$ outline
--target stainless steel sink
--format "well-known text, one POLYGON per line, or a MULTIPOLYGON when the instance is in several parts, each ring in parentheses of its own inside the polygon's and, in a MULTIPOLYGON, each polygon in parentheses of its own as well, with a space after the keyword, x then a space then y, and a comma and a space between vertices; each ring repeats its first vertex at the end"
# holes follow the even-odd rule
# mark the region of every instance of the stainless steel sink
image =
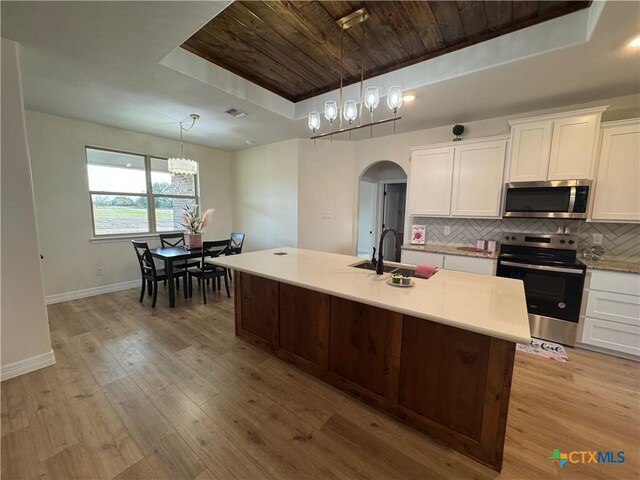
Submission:
MULTIPOLYGON (((415 272, 415 267, 408 265, 391 262, 386 263, 386 261, 383 269, 385 273, 400 274, 406 276, 414 276, 415 272)), ((370 260, 364 260, 364 261, 351 265, 351 267, 373 271, 377 269, 370 260)))

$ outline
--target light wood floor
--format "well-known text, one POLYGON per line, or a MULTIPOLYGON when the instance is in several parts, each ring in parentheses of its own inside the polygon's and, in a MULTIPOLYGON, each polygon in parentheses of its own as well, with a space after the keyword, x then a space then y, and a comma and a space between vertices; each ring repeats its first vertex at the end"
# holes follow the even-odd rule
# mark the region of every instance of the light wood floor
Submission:
POLYGON ((2 479, 48 478, 53 479, 246 479, 427 479, 448 478, 473 479, 638 478, 640 368, 636 363, 580 350, 569 350, 570 363, 564 364, 517 352, 502 474, 498 474, 233 337, 232 302, 215 293, 205 307, 198 296, 186 301, 178 295, 178 307, 169 311, 163 291, 153 312, 147 300, 140 306, 137 289, 49 306, 56 365, 2 383, 2 479), (553 450, 625 450, 627 463, 619 465, 568 465, 559 471, 548 459, 553 450))

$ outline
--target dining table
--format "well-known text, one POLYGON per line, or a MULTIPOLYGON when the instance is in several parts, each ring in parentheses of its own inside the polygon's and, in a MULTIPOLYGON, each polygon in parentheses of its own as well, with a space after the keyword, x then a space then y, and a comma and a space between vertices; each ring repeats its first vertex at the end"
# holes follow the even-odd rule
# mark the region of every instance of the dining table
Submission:
MULTIPOLYGON (((169 299, 169 304, 170 308, 175 308, 175 286, 173 272, 175 262, 183 262, 186 260, 202 257, 202 248, 192 248, 179 246, 177 247, 162 247, 150 249, 151 256, 164 262, 167 280, 169 299)), ((188 288, 185 284, 183 288, 188 288)))

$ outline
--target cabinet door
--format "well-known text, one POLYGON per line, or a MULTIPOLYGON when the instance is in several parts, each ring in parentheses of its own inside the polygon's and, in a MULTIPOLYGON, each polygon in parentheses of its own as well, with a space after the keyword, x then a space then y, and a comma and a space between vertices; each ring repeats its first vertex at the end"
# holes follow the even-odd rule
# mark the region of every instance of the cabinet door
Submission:
POLYGON ((454 151, 453 147, 429 149, 412 152, 409 188, 409 213, 415 215, 449 215, 450 211, 451 191, 453 171, 454 151))
POLYGON ((548 180, 590 179, 591 175, 595 144, 600 115, 582 115, 557 120, 553 122, 552 142, 548 174, 548 180))
POLYGON ((280 283, 279 288, 280 303, 279 328, 279 347, 305 361, 322 368, 326 368, 326 351, 328 336, 330 296, 325 294, 291 285, 280 283))
POLYGON ((471 257, 451 255, 445 255, 444 260, 444 269, 448 270, 452 270, 470 273, 475 273, 487 275, 494 275, 496 270, 496 261, 492 259, 471 257))
POLYGON ((278 287, 278 282, 254 275, 238 272, 241 289, 241 293, 236 305, 237 309, 236 316, 237 327, 240 332, 251 334, 258 343, 270 348, 275 348, 277 344, 279 308, 278 287))
POLYGON ((400 335, 402 318, 401 314, 336 297, 331 297, 328 371, 365 390, 365 395, 372 393, 379 396, 393 397, 394 383, 391 374, 394 361, 394 338, 400 335))
POLYGON ((552 121, 539 121, 520 124, 512 126, 511 135, 510 168, 509 175, 509 182, 530 181, 544 181, 547 177, 548 164, 551 145, 551 139, 552 121))
POLYGON ((603 128, 603 133, 592 214, 592 220, 640 222, 640 202, 637 195, 640 190, 640 121, 634 124, 603 128))
POLYGON ((424 264, 437 266, 439 268, 443 268, 444 262, 444 255, 435 253, 427 252, 423 252, 412 250, 403 250, 401 256, 402 263, 410 264, 415 265, 424 264))
POLYGON ((455 148, 451 211, 451 216, 472 217, 500 217, 501 209, 501 202, 506 141, 472 143, 455 148))

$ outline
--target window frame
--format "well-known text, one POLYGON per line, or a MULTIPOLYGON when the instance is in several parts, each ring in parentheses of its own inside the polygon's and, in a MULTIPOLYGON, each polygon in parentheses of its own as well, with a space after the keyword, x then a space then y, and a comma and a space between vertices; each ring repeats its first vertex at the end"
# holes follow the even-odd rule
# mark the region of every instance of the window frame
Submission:
POLYGON ((87 183, 92 229, 93 239, 97 240, 104 239, 124 239, 153 236, 166 233, 180 233, 184 230, 169 230, 157 231, 155 198, 170 198, 193 199, 195 205, 199 205, 199 181, 198 174, 194 174, 194 183, 195 195, 165 194, 154 194, 152 188, 151 172, 151 159, 169 160, 168 158, 158 155, 153 155, 95 146, 89 145, 85 145, 85 164, 87 179, 87 183), (139 193, 108 191, 92 191, 89 185, 89 165, 88 150, 90 149, 136 156, 144 158, 144 169, 146 185, 146 193, 139 193), (147 217, 148 227, 147 231, 141 232, 117 233, 97 234, 96 229, 93 200, 93 195, 105 195, 146 197, 147 201, 147 217))

